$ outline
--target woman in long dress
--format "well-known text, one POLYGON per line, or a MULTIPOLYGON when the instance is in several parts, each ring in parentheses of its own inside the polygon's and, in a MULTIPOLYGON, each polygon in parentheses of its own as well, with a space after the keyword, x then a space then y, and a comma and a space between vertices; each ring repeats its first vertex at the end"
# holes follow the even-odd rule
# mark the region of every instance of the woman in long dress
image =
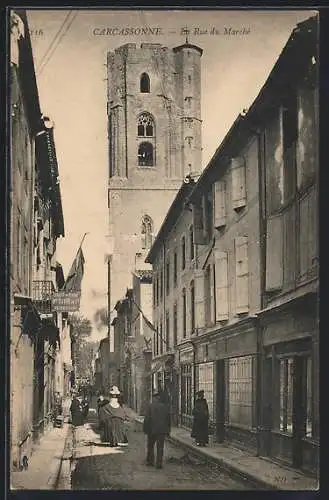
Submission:
POLYGON ((105 426, 106 429, 105 434, 109 440, 110 446, 123 446, 127 444, 126 439, 124 425, 126 418, 126 414, 118 399, 120 395, 119 389, 115 386, 113 386, 110 392, 110 398, 109 403, 102 407, 105 426))
POLYGON ((192 428, 191 437, 194 437, 198 446, 204 446, 209 443, 209 431, 208 433, 209 415, 208 405, 204 395, 204 391, 199 391, 197 394, 197 398, 195 404, 192 414, 193 414, 193 424, 192 428))

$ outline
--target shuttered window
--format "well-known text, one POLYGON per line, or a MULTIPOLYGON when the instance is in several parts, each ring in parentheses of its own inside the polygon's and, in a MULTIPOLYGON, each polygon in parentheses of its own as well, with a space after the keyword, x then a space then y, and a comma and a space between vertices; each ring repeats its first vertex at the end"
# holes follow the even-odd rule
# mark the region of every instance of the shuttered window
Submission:
POLYGON ((205 244, 204 228, 203 217, 204 217, 203 212, 203 206, 204 205, 201 204, 197 205, 193 205, 192 213, 193 215, 193 221, 194 239, 194 243, 198 245, 202 245, 205 244))
POLYGON ((224 227, 226 224, 226 198, 225 200, 226 192, 226 182, 222 180, 215 182, 213 189, 214 189, 214 226, 218 229, 224 227))
POLYGON ((196 270, 194 276, 195 298, 195 324, 197 329, 203 328, 205 325, 205 291, 204 270, 196 270))
POLYGON ((282 218, 281 214, 276 216, 273 216, 267 219, 266 244, 266 291, 269 292, 277 290, 281 288, 283 284, 283 229, 282 218))
POLYGON ((305 87, 298 90, 298 105, 299 109, 298 118, 298 140, 299 146, 297 149, 297 185, 299 190, 310 184, 314 181, 315 174, 317 167, 317 143, 318 129, 316 121, 316 92, 314 88, 305 87))
POLYGON ((231 164, 232 186, 232 199, 233 209, 237 210, 241 209, 246 206, 246 172, 245 159, 241 157, 231 158, 231 164))
POLYGON ((215 295, 216 307, 215 305, 216 315, 216 321, 224 321, 228 320, 229 316, 228 291, 228 257, 227 252, 223 252, 215 248, 215 284, 216 290, 215 295))
POLYGON ((281 109, 278 107, 274 114, 266 126, 265 135, 265 165, 266 187, 266 211, 268 215, 273 213, 280 208, 283 203, 283 150, 282 127, 282 118, 281 109))
POLYGON ((236 269, 236 314, 248 313, 249 309, 249 287, 248 254, 248 236, 240 236, 235 238, 235 247, 236 269))
POLYGON ((318 221, 317 200, 314 186, 300 199, 299 206, 299 275, 300 279, 307 279, 313 276, 310 273, 313 268, 316 267, 316 262, 318 255, 318 240, 317 227, 318 221))

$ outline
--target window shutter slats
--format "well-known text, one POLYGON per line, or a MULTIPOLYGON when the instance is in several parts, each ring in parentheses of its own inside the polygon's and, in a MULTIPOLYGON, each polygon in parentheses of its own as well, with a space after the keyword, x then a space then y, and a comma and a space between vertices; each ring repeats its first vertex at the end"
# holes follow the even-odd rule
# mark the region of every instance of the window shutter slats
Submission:
POLYGON ((281 214, 268 218, 267 223, 266 246, 266 291, 274 291, 280 289, 283 284, 283 223, 281 214))
POLYGON ((228 320, 229 316, 228 297, 228 257, 227 252, 223 252, 215 248, 215 278, 216 290, 215 294, 216 306, 216 321, 223 321, 228 320))
POLYGON ((235 238, 235 246, 236 268, 236 313, 239 314, 247 313, 249 310, 249 286, 248 253, 248 236, 240 236, 235 238))
POLYGON ((194 239, 194 243, 198 245, 203 245, 205 241, 204 234, 203 213, 203 206, 199 205, 193 205, 193 219, 194 239))
POLYGON ((226 204, 225 200, 226 188, 225 181, 217 181, 214 185, 214 224, 215 228, 220 228, 226 225, 226 204))
POLYGON ((245 162, 244 158, 239 157, 237 158, 232 158, 231 161, 232 186, 232 199, 233 209, 239 209, 246 206, 246 181, 245 162))
POLYGON ((195 325, 197 329, 203 328, 205 325, 205 293, 204 270, 197 270, 194 275, 195 297, 195 325))

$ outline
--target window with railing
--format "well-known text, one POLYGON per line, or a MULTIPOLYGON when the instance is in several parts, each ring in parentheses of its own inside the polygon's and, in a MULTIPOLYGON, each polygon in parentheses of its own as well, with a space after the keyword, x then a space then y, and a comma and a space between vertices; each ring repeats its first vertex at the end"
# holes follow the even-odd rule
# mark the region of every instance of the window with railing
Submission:
POLYGON ((209 412, 209 417, 212 421, 216 419, 215 413, 214 402, 214 367, 213 363, 205 363, 197 365, 198 390, 203 390, 206 401, 207 400, 209 412))
POLYGON ((55 292, 54 286, 52 281, 46 281, 41 280, 37 281, 32 281, 32 297, 38 311, 43 314, 51 313, 52 311, 51 302, 53 293, 55 292))
POLYGON ((244 356, 246 357, 233 358, 228 361, 228 400, 227 423, 234 425, 252 428, 253 426, 253 381, 252 366, 253 360, 252 356, 244 356))

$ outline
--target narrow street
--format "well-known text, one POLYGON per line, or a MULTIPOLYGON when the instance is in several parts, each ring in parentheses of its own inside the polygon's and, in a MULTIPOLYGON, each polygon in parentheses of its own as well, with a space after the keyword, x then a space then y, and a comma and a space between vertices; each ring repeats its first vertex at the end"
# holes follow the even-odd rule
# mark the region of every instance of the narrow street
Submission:
MULTIPOLYGON (((201 490, 243 490, 248 488, 239 481, 230 477, 228 473, 221 470, 218 466, 207 463, 170 443, 165 443, 164 467, 160 470, 147 466, 145 462, 146 438, 133 422, 127 423, 129 445, 125 448, 111 448, 101 443, 97 425, 97 418, 95 409, 91 408, 86 422, 83 426, 75 428, 72 434, 71 444, 73 448, 73 460, 71 466, 71 490, 201 490)), ((58 484, 57 489, 67 488, 70 471, 70 460, 64 460, 58 484)))

